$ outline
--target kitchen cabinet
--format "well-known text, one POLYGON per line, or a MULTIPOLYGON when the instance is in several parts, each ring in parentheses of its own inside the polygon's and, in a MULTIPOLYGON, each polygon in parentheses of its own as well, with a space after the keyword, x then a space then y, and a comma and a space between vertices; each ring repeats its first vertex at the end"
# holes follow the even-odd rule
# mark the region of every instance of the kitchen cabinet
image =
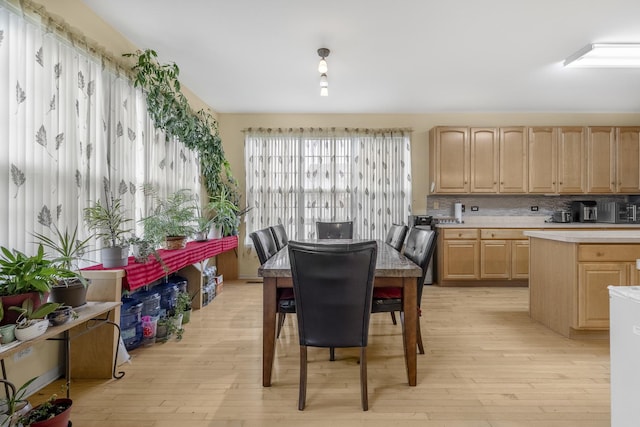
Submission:
POLYGON ((581 127, 531 127, 529 131, 529 184, 528 189, 529 193, 535 193, 550 194, 554 193, 567 194, 580 194, 585 192, 586 182, 586 171, 585 164, 586 160, 584 143, 585 139, 585 129, 581 127))
POLYGON ((430 179, 434 186, 435 193, 457 194, 469 192, 470 149, 469 134, 469 129, 466 127, 435 127, 430 132, 430 179))
POLYGON ((620 263, 579 263, 578 278, 578 311, 577 328, 608 328, 609 324, 609 308, 608 285, 621 286, 625 286, 629 285, 629 263, 618 262, 620 263))
POLYGON ((528 279, 528 240, 525 240, 523 230, 515 229, 480 229, 481 246, 480 263, 481 279, 528 279))
POLYGON ((615 158, 616 160, 616 191, 619 193, 627 193, 636 194, 640 192, 640 127, 618 127, 616 131, 615 158))
POLYGON ((587 135, 587 192, 592 193, 613 193, 616 191, 615 163, 615 149, 616 143, 615 139, 616 133, 614 127, 589 127, 587 135))
POLYGON ((470 128, 470 193, 489 193, 489 194, 498 192, 499 167, 499 161, 498 157, 499 149, 499 141, 497 129, 493 128, 470 128))
POLYGON ((478 229, 444 229, 439 237, 438 252, 439 267, 438 271, 442 273, 439 281, 440 285, 443 280, 477 280, 479 277, 479 252, 478 229))
POLYGON ((527 184, 528 178, 528 152, 527 133, 525 127, 506 127, 499 129, 499 186, 498 191, 501 193, 526 193, 528 188, 527 184))

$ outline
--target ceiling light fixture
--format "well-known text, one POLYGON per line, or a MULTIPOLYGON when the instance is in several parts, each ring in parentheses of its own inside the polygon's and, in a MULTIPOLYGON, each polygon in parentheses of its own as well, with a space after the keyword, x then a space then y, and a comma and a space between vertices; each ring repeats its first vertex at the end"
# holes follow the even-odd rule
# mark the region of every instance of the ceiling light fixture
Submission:
POLYGON ((580 68, 636 68, 640 67, 640 43, 596 43, 587 45, 566 59, 563 64, 565 67, 580 68))
POLYGON ((316 51, 321 58, 318 66, 318 70, 321 74, 320 79, 320 96, 328 96, 328 80, 327 76, 328 66, 326 61, 326 57, 330 54, 330 50, 326 48, 321 48, 316 51))

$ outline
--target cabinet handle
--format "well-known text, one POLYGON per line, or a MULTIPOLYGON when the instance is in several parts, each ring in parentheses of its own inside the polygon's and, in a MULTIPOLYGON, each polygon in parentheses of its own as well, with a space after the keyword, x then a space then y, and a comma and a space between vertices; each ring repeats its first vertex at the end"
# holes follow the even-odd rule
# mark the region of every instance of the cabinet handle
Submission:
POLYGON ((458 237, 462 237, 462 233, 460 233, 459 232, 458 237))
POLYGON ((596 252, 596 256, 600 257, 604 256, 604 253, 602 252, 596 252))
POLYGON ((563 182, 559 182, 559 185, 563 185, 563 182))

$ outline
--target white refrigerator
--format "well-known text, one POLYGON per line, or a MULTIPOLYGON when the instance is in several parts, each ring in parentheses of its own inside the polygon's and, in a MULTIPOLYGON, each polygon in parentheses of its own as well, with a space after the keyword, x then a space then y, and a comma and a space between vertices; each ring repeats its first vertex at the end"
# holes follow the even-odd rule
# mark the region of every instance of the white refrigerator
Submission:
POLYGON ((609 286, 610 304, 610 360, 611 382, 611 427, 635 427, 640 426, 640 286, 609 286))

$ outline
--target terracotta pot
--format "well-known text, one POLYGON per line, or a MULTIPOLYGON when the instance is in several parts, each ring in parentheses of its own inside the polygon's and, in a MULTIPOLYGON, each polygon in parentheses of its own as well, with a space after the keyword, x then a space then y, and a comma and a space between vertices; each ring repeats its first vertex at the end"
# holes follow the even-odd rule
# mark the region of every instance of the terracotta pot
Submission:
POLYGON ((49 294, 48 292, 41 295, 36 292, 7 296, 2 296, 2 305, 4 309, 4 316, 0 322, 0 326, 8 324, 16 323, 19 313, 13 310, 9 310, 9 307, 14 306, 22 306, 22 303, 27 299, 32 299, 34 310, 47 301, 49 294))
MULTIPOLYGON (((42 421, 35 421, 30 424, 31 427, 67 427, 69 424, 70 414, 72 406, 72 399, 61 398, 53 401, 53 405, 65 405, 66 409, 62 412, 52 418, 42 421)), ((37 410, 40 406, 35 407, 32 411, 37 410)))
POLYGON ((184 248, 186 244, 186 237, 182 236, 167 236, 165 239, 165 247, 167 250, 171 250, 180 249, 184 248))

